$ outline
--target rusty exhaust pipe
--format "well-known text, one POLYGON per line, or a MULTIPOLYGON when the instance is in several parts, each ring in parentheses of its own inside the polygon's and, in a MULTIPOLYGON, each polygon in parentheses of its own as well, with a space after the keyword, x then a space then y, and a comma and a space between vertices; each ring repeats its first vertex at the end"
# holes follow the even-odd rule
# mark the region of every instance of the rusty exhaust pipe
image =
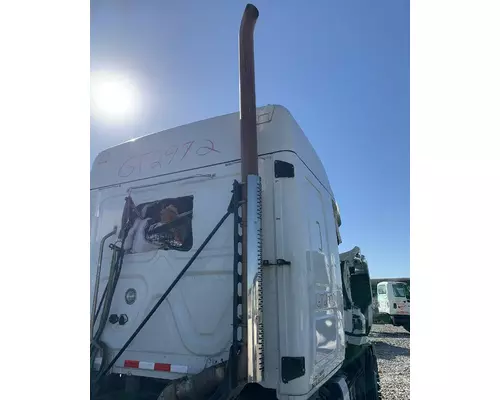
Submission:
POLYGON ((239 39, 239 63, 240 107, 241 163, 242 166, 241 171, 244 184, 249 174, 258 175, 257 131, 256 116, 255 70, 254 69, 254 40, 253 35, 255 26, 259 13, 256 7, 249 3, 245 9, 240 26, 239 39))
POLYGON ((261 186, 258 171, 257 126, 254 60, 254 28, 259 15, 258 9, 253 4, 247 4, 241 22, 239 34, 239 75, 240 97, 241 172, 243 185, 242 198, 243 202, 242 211, 242 273, 241 294, 242 298, 241 333, 242 348, 238 360, 238 379, 240 384, 262 381, 263 366, 262 290, 261 249, 261 186))

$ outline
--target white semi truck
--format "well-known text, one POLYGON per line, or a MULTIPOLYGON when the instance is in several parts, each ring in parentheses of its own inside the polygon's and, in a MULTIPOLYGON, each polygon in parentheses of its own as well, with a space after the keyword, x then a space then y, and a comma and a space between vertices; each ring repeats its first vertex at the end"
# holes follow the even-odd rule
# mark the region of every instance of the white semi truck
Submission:
POLYGON ((410 332, 410 293, 407 284, 403 282, 391 281, 385 281, 377 283, 377 303, 378 313, 387 315, 390 317, 391 321, 394 326, 403 326, 406 331, 410 332))
POLYGON ((253 52, 253 29, 259 13, 253 5, 246 6, 240 29, 240 113, 225 115, 145 136, 105 150, 96 157, 91 172, 91 261, 91 301, 90 336, 91 397, 95 400, 124 398, 181 400, 272 399, 288 400, 323 399, 379 399, 379 380, 375 353, 369 341, 371 297, 368 268, 358 249, 339 255, 341 217, 325 169, 310 143, 288 110, 277 104, 256 109, 253 52))

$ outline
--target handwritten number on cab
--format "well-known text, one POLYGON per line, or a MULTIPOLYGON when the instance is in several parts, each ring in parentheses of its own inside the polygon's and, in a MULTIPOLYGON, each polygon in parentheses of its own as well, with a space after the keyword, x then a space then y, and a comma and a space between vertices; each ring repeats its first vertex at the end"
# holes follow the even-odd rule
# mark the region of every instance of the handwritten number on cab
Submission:
POLYGON ((140 173, 144 170, 151 169, 160 169, 166 165, 170 165, 174 162, 181 162, 192 153, 202 157, 212 153, 220 153, 220 151, 216 149, 213 141, 208 139, 200 141, 190 141, 180 145, 176 145, 172 146, 165 151, 153 151, 129 158, 125 162, 120 168, 118 172, 118 177, 129 177, 135 172, 140 173))

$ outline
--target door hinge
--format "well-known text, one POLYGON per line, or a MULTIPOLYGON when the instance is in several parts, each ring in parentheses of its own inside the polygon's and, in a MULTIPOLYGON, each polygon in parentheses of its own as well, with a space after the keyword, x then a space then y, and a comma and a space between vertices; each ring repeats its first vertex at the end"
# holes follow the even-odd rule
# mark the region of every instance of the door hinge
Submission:
POLYGON ((263 260, 262 264, 264 265, 262 266, 274 266, 279 265, 277 266, 284 265, 291 265, 291 262, 283 259, 277 259, 276 262, 273 263, 268 260, 263 260))

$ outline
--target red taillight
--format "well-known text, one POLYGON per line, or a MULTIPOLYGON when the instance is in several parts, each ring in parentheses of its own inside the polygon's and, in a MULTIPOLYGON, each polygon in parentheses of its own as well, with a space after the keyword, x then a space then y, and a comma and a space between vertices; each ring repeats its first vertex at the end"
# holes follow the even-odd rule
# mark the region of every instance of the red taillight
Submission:
POLYGON ((125 368, 139 368, 139 361, 131 360, 125 360, 124 365, 125 368))
POLYGON ((170 372, 171 368, 171 366, 170 364, 156 363, 155 362, 154 369, 154 370, 159 371, 161 371, 170 372))

